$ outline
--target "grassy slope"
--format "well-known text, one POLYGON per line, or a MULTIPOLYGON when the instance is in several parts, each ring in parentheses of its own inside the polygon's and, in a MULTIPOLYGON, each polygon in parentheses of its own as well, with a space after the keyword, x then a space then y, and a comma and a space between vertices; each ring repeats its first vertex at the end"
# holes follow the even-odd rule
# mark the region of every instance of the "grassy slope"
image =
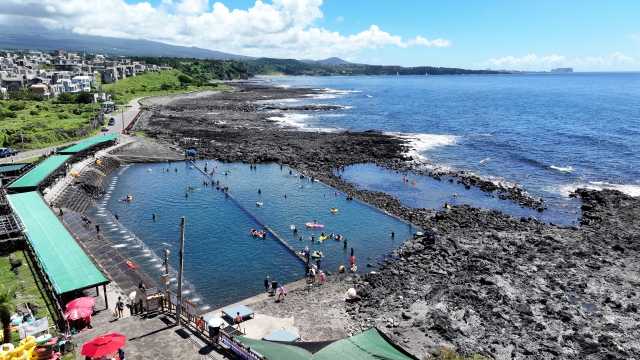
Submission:
MULTIPOLYGON (((65 104, 58 104, 56 99, 44 101, 24 101, 0 100, 0 146, 21 149, 22 143, 20 128, 22 127, 24 142, 24 150, 33 150, 62 144, 82 139, 96 134, 100 130, 86 131, 79 131, 93 120, 91 105, 65 104), (16 103, 24 103, 24 110, 10 110, 10 106, 16 103)), ((226 89, 230 87, 222 85, 215 87, 213 85, 195 86, 180 83, 177 78, 181 73, 177 70, 146 73, 122 80, 115 84, 103 84, 103 90, 112 93, 118 103, 127 103, 136 98, 146 96, 154 96, 208 89, 226 89)))
POLYGON ((25 303, 28 302, 34 303, 40 306, 35 318, 40 318, 48 316, 50 324, 54 323, 52 317, 54 313, 53 308, 48 298, 46 297, 44 289, 40 287, 32 270, 32 265, 23 252, 19 251, 14 253, 15 257, 22 260, 22 265, 18 277, 11 271, 11 267, 8 256, 0 257, 0 284, 5 288, 15 288, 22 296, 21 302, 25 303))
POLYGON ((148 96, 154 96, 178 93, 186 91, 193 91, 209 89, 228 89, 228 86, 213 84, 201 86, 185 84, 181 84, 177 77, 183 73, 177 70, 167 70, 169 71, 154 72, 137 74, 136 76, 121 80, 116 83, 103 85, 103 91, 110 93, 117 103, 125 104, 136 98, 148 96))

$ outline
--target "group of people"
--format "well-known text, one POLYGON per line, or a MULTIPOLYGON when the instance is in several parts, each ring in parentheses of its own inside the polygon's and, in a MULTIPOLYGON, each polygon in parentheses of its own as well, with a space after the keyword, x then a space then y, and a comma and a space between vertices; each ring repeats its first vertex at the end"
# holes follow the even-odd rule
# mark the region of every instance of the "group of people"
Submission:
POLYGON ((278 284, 278 283, 275 278, 271 281, 269 281, 270 277, 267 275, 264 281, 265 290, 269 295, 273 295, 278 294, 277 300, 282 302, 284 301, 286 296, 286 292, 282 284, 278 284))

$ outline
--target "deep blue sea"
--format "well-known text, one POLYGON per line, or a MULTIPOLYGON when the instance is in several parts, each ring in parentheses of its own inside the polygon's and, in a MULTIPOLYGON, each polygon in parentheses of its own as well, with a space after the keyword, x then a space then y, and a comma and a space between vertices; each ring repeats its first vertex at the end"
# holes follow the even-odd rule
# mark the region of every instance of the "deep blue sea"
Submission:
MULTIPOLYGON (((499 210, 518 216, 532 216, 545 222, 574 226, 580 214, 579 201, 567 197, 577 187, 612 188, 640 197, 640 73, 575 73, 473 76, 301 77, 278 77, 261 79, 272 86, 323 88, 322 95, 301 99, 289 99, 276 101, 293 105, 308 103, 345 105, 342 110, 287 113, 284 118, 275 113, 273 118, 283 120, 283 125, 309 131, 379 130, 409 139, 413 158, 439 167, 472 172, 487 179, 520 186, 533 196, 545 198, 548 209, 541 213, 472 189, 409 174, 410 183, 402 182, 402 175, 371 165, 357 165, 346 168, 340 175, 364 189, 385 191, 410 206, 438 209, 446 202, 499 210)), ((263 290, 262 281, 267 274, 285 283, 300 279, 304 274, 304 265, 287 249, 270 235, 263 241, 248 234, 251 228, 261 229, 256 218, 272 228, 296 249, 322 250, 325 256, 321 267, 335 272, 340 264, 348 264, 349 250, 353 246, 360 273, 374 269, 416 229, 357 201, 349 202, 322 184, 302 179, 275 164, 259 164, 256 171, 245 164, 222 164, 209 160, 207 165, 219 167, 213 177, 207 177, 183 162, 170 164, 171 172, 162 173, 168 164, 133 165, 119 169, 105 184, 110 194, 92 210, 92 215, 101 220, 120 249, 130 256, 133 262, 155 279, 162 273, 162 248, 169 248, 174 291, 181 215, 186 217, 185 271, 187 296, 199 303, 202 312, 252 296, 263 290), (349 246, 345 251, 342 243, 331 239, 312 243, 311 236, 317 239, 322 231, 346 236, 349 246), (202 186, 202 182, 212 180, 228 187, 234 201, 215 188, 202 186), (304 224, 314 220, 326 225, 324 229, 307 229, 304 224), (135 199, 128 203, 119 201, 129 194, 135 199), (299 235, 293 236, 290 225, 298 227, 299 235), (185 197, 188 185, 196 189, 185 197), (340 210, 335 215, 329 211, 334 207, 340 210), (113 213, 118 213, 120 222, 114 220, 113 213)))
POLYGON ((288 113, 284 122, 304 129, 329 131, 344 130, 364 131, 372 129, 396 134, 412 141, 414 158, 428 161, 441 167, 471 172, 490 180, 519 185, 533 196, 546 199, 549 210, 543 214, 489 199, 482 199, 471 192, 465 196, 465 191, 453 188, 442 192, 440 183, 417 178, 419 190, 401 185, 401 176, 359 165, 346 171, 342 176, 366 188, 386 191, 403 200, 409 206, 441 207, 443 203, 471 203, 475 206, 496 208, 520 216, 532 215, 543 221, 569 225, 579 217, 579 203, 568 198, 569 193, 578 187, 613 188, 634 196, 640 195, 640 73, 572 73, 565 74, 488 75, 478 76, 388 76, 366 77, 277 77, 264 79, 267 83, 277 86, 307 87, 325 89, 326 93, 315 98, 283 102, 287 104, 307 103, 339 104, 348 107, 343 110, 293 114, 288 113), (451 198, 454 191, 459 198, 451 198))

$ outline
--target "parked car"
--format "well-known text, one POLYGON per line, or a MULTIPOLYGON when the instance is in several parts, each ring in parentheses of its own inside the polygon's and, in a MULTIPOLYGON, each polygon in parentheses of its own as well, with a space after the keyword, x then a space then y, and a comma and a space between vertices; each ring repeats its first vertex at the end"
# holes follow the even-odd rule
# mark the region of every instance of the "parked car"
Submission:
POLYGON ((109 127, 110 126, 115 125, 115 119, 112 117, 111 117, 108 122, 109 127))
POLYGON ((19 150, 16 149, 12 150, 3 147, 1 148, 0 149, 0 158, 3 158, 15 155, 19 153, 19 150))
POLYGON ((103 113, 107 114, 111 112, 111 109, 107 108, 106 107, 103 111, 103 113))
POLYGON ((102 131, 104 132, 109 130, 109 127, 107 126, 102 126, 101 132, 102 131))

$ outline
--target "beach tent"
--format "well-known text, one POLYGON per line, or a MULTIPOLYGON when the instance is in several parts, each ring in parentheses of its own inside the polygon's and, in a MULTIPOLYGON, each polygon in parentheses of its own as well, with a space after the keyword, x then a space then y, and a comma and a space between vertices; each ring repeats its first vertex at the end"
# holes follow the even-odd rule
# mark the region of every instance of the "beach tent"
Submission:
POLYGON ((319 342, 275 342, 251 339, 239 336, 233 337, 236 341, 240 342, 254 351, 269 359, 298 360, 326 360, 341 359, 378 360, 382 359, 397 360, 412 360, 417 359, 390 339, 376 328, 372 328, 352 337, 340 340, 319 342))
POLYGON ((196 155, 196 151, 192 149, 188 149, 190 150, 187 150, 187 155, 190 156, 194 156, 196 155))

